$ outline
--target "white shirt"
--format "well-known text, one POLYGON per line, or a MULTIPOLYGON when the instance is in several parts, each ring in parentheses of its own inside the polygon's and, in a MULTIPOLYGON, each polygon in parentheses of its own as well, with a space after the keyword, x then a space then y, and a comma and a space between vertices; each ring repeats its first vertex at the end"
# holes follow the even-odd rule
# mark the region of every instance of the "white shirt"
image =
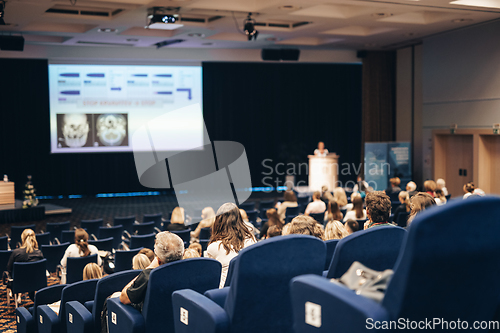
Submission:
MULTIPOLYGON (((230 261, 239 254, 232 249, 228 254, 225 249, 222 245, 221 241, 217 241, 210 244, 207 248, 207 254, 209 258, 212 258, 218 261, 222 264, 221 279, 219 288, 223 288, 224 286, 227 275, 229 264, 230 261)), ((244 248, 253 244, 256 242, 254 238, 247 238, 244 242, 244 248)))
MULTIPOLYGON (((66 250, 64 255, 60 262, 64 269, 66 266, 68 257, 82 257, 83 255, 76 244, 71 244, 66 250)), ((102 263, 100 256, 99 256, 97 247, 93 245, 89 244, 88 248, 90 251, 90 255, 97 254, 97 264, 101 267, 102 263)))
POLYGON ((363 209, 363 217, 361 218, 357 218, 356 216, 356 212, 355 210, 351 210, 347 212, 343 220, 345 222, 348 220, 364 220, 368 217, 366 215, 366 211, 367 210, 363 209))
POLYGON ((328 152, 329 153, 327 149, 325 149, 327 148, 323 149, 323 153, 321 153, 319 149, 315 149, 314 151, 314 155, 317 156, 323 156, 323 157, 327 156, 328 152))
POLYGON ((311 214, 324 213, 326 209, 326 205, 324 202, 320 200, 316 200, 308 204, 306 208, 305 213, 307 215, 311 214))

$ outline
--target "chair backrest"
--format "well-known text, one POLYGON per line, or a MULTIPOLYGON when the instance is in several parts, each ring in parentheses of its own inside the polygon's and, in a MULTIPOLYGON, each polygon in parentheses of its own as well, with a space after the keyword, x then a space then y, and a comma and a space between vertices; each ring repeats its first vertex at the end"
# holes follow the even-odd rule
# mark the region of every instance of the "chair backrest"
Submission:
POLYGON ((101 313, 103 309, 104 304, 107 298, 116 291, 120 291, 133 279, 142 271, 140 270, 128 270, 109 275, 102 278, 98 281, 96 286, 93 306, 92 311, 92 316, 94 324, 93 332, 101 332, 101 313))
POLYGON ((114 217, 114 220, 113 225, 115 226, 122 225, 124 229, 130 233, 132 233, 132 226, 135 221, 135 216, 129 216, 125 217, 114 217))
POLYGON ((225 282, 224 287, 229 287, 230 285, 231 280, 233 276, 234 271, 235 263, 238 258, 238 256, 237 256, 232 259, 231 260, 229 263, 225 282))
POLYGON ((101 217, 100 219, 86 220, 81 220, 80 223, 80 228, 82 228, 86 229, 88 234, 89 234, 89 239, 92 234, 99 238, 99 227, 104 225, 103 224, 103 220, 101 217))
POLYGON ((324 212, 322 213, 309 213, 310 217, 314 218, 318 223, 323 224, 324 220, 325 213, 324 212))
POLYGON ((286 214, 285 212, 286 217, 290 217, 291 216, 295 217, 295 216, 299 215, 299 206, 295 206, 297 207, 287 207, 286 210, 286 214))
POLYGON ((207 227, 205 228, 201 228, 200 231, 199 238, 200 240, 205 239, 210 239, 211 235, 211 227, 207 227))
POLYGON ((250 224, 251 222, 254 226, 256 223, 258 215, 258 211, 256 210, 248 210, 250 211, 246 211, 250 224))
POLYGON ((330 265, 328 271, 327 278, 339 278, 346 272, 354 261, 358 261, 369 268, 379 271, 387 269, 393 269, 401 249, 401 245, 406 234, 405 229, 393 226, 379 226, 354 233, 340 240, 337 245, 330 265))
POLYGON ((403 227, 403 228, 407 226, 407 222, 409 215, 409 213, 407 212, 400 212, 397 216, 395 221, 398 226, 403 227))
POLYGON ((500 244, 498 237, 500 230, 498 219, 500 215, 500 197, 489 196, 452 201, 443 206, 431 207, 418 214, 408 228, 408 235, 403 245, 402 252, 396 264, 394 274, 388 286, 382 304, 393 318, 399 317, 413 321, 422 318, 441 318, 448 321, 459 319, 471 323, 475 321, 491 320, 498 305, 500 266, 497 261, 500 256, 500 244))
MULTIPOLYGON (((38 318, 37 314, 37 310, 38 306, 50 304, 55 302, 61 300, 61 296, 62 290, 68 285, 64 284, 58 284, 43 288, 37 291, 35 295, 33 310, 33 318, 35 318, 35 323, 37 322, 38 318)), ((37 331, 37 326, 34 330, 37 331)))
POLYGON ((147 222, 133 225, 133 232, 136 233, 137 231, 137 235, 145 235, 149 234, 154 233, 155 223, 154 221, 149 221, 151 222, 147 222))
POLYGON ((173 233, 177 235, 184 241, 185 245, 189 245, 190 240, 190 236, 191 230, 189 229, 185 229, 187 230, 175 231, 170 231, 173 233))
POLYGON ((259 202, 259 210, 265 210, 273 208, 275 205, 275 200, 263 200, 259 202))
POLYGON ((0 237, 0 250, 7 250, 8 248, 8 236, 2 236, 4 237, 0 237))
POLYGON ((12 251, 8 250, 0 250, 0 273, 5 271, 10 257, 12 253, 12 251))
POLYGON ((56 237, 60 242, 64 242, 62 240, 62 231, 65 230, 69 230, 70 228, 70 221, 64 221, 66 222, 48 223, 46 225, 46 232, 50 232, 51 238, 53 241, 56 237))
POLYGON ((36 239, 39 247, 41 247, 41 245, 48 245, 50 244, 51 236, 50 232, 45 232, 47 233, 40 234, 36 234, 36 239))
POLYGON ((109 227, 100 227, 99 230, 99 235, 100 239, 103 239, 111 237, 113 240, 112 248, 117 249, 118 249, 122 241, 122 236, 124 228, 122 225, 115 225, 117 226, 109 227))
POLYGON ((159 214, 144 214, 143 217, 142 223, 150 222, 154 222, 154 226, 161 230, 162 230, 162 213, 157 213, 159 214))
POLYGON ((65 288, 63 288, 61 295, 61 300, 59 312, 60 324, 59 322, 60 333, 66 333, 66 308, 65 304, 70 301, 77 301, 83 304, 86 302, 94 299, 95 291, 99 279, 92 279, 91 280, 81 281, 71 284, 67 284, 65 288))
POLYGON ((297 203, 300 205, 307 205, 310 201, 310 197, 308 196, 304 196, 306 197, 298 197, 297 199, 297 203))
POLYGON ((111 252, 113 248, 113 246, 114 238, 110 237, 109 238, 105 238, 96 240, 88 240, 88 243, 97 247, 98 250, 107 251, 111 252))
POLYGON ((203 255, 206 250, 207 250, 209 239, 200 239, 199 242, 202 247, 202 253, 203 255))
POLYGON ((62 230, 61 233, 60 238, 57 239, 59 239, 61 243, 67 243, 65 242, 74 243, 75 241, 75 230, 62 230))
POLYGON ((326 255, 325 266, 324 270, 328 270, 328 269, 330 266, 333 256, 335 249, 339 241, 339 239, 332 239, 334 240, 329 240, 325 241, 326 247, 326 255))
POLYGON ((206 258, 192 258, 165 264, 151 271, 147 289, 142 313, 146 322, 146 328, 145 333, 168 332, 174 332, 174 327, 172 301, 172 293, 177 290, 184 289, 191 289, 203 294, 207 290, 218 288, 220 280, 221 269, 221 265, 217 260, 206 258))
POLYGON ((245 202, 239 205, 239 209, 242 209, 246 211, 251 211, 255 209, 255 202, 245 202))
POLYGON ((93 254, 85 257, 67 257, 66 276, 66 283, 69 284, 83 280, 83 269, 87 264, 92 262, 97 263, 97 254, 93 254))
POLYGON ((224 306, 229 318, 232 332, 258 332, 263 330, 267 332, 291 332, 293 322, 289 286, 289 282, 293 277, 304 274, 322 274, 325 262, 326 246, 324 242, 315 237, 303 235, 288 235, 281 237, 275 237, 250 246, 240 251, 234 265, 233 277, 227 298, 224 306), (262 297, 266 298, 262 302, 262 297))
POLYGON ((115 254, 115 258, 114 265, 115 263, 114 273, 132 269, 132 260, 135 255, 139 253, 139 251, 143 248, 138 248, 127 251, 116 251, 115 254))
POLYGON ((19 293, 36 291, 43 288, 47 286, 46 267, 47 259, 43 259, 33 262, 14 262, 12 276, 13 280, 12 287, 12 291, 14 294, 19 293))
POLYGON ((56 272, 57 268, 67 248, 71 244, 68 242, 57 245, 42 245, 41 250, 43 254, 45 259, 47 259, 47 270, 50 272, 56 272))
POLYGON ((36 228, 35 224, 30 224, 32 225, 16 226, 11 226, 11 234, 10 239, 11 237, 10 245, 11 249, 15 249, 17 244, 21 242, 21 235, 24 230, 28 228, 34 230, 32 231, 36 231, 35 228, 36 228))
POLYGON ((138 248, 143 247, 151 249, 155 248, 154 247, 155 239, 155 235, 156 234, 152 233, 151 234, 143 235, 132 235, 130 241, 130 248, 138 248))

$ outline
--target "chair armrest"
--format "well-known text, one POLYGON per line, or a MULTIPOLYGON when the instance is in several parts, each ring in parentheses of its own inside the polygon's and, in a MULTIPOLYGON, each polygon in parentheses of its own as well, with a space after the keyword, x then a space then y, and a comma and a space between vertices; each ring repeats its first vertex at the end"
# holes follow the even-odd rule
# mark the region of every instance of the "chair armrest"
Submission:
POLYGON ((70 301, 65 304, 66 314, 67 318, 65 319, 66 321, 67 333, 88 333, 93 332, 93 326, 92 315, 90 311, 83 305, 77 301, 70 301))
POLYGON ((90 312, 92 312, 94 301, 95 300, 89 300, 91 301, 87 301, 84 303, 84 307, 90 312))
POLYGON ((225 302, 228 294, 229 292, 229 288, 231 287, 225 287, 221 289, 215 289, 209 290, 204 293, 204 297, 205 296, 217 304, 222 308, 224 309, 225 302))
POLYGON ((172 293, 172 301, 174 316, 175 333, 186 333, 191 332, 196 333, 200 332, 207 333, 229 333, 229 318, 225 310, 213 301, 201 294, 189 289, 184 289, 172 293))
POLYGON ((330 282, 328 279, 310 274, 297 277, 292 279, 290 283, 295 332, 343 332, 348 333, 367 332, 371 331, 370 324, 376 321, 385 321, 389 320, 389 314, 380 304, 372 300, 356 294, 351 290, 339 284, 330 282))
POLYGON ((22 307, 18 307, 15 311, 16 314, 17 330, 18 333, 23 333, 34 332, 36 327, 36 323, 32 315, 26 308, 22 307))
POLYGON ((46 333, 59 332, 60 328, 60 319, 58 315, 47 305, 40 305, 37 310, 37 314, 38 318, 34 318, 37 323, 39 333, 46 333))
POLYGON ((125 305, 120 302, 119 298, 111 298, 107 300, 107 308, 108 312, 107 316, 108 330, 109 333, 137 333, 145 331, 145 321, 143 315, 137 310, 130 305, 125 305))

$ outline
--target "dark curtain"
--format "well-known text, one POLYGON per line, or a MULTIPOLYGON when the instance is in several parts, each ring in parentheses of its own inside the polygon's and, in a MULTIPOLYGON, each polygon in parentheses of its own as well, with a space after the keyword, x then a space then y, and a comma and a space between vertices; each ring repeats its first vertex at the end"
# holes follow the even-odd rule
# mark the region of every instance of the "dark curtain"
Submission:
MULTIPOLYGON (((277 163, 307 163, 307 155, 312 153, 319 140, 324 141, 330 151, 339 154, 341 163, 359 163, 361 143, 361 65, 326 64, 235 63, 203 63, 204 101, 204 114, 206 125, 212 140, 234 140, 242 143, 247 151, 254 186, 264 185, 262 172, 269 170, 261 165, 265 159, 272 159, 267 164, 274 168, 277 163)), ((49 96, 47 60, 0 59, 0 175, 8 174, 10 179, 16 182, 16 195, 20 197, 27 175, 33 175, 33 183, 39 195, 93 194, 111 192, 145 191, 150 190, 141 186, 138 180, 132 153, 106 153, 50 154, 49 96)), ((284 182, 284 176, 273 174, 272 179, 284 182)), ((356 176, 341 175, 340 180, 345 181, 356 176)), ((298 179, 307 180, 304 168, 298 179)), ((285 171, 285 167, 278 167, 279 172, 285 171)))

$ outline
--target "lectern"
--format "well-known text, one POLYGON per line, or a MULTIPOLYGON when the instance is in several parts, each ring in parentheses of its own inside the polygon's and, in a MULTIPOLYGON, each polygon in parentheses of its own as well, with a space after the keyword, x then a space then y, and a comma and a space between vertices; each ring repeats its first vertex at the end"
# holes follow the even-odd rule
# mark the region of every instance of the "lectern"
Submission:
POLYGON ((334 153, 330 153, 326 156, 321 156, 309 155, 309 191, 320 191, 323 185, 327 186, 329 191, 333 191, 337 183, 338 177, 338 172, 339 168, 338 161, 339 155, 334 153))
POLYGON ((0 208, 14 208, 15 204, 14 186, 14 182, 6 182, 0 181, 0 208))

